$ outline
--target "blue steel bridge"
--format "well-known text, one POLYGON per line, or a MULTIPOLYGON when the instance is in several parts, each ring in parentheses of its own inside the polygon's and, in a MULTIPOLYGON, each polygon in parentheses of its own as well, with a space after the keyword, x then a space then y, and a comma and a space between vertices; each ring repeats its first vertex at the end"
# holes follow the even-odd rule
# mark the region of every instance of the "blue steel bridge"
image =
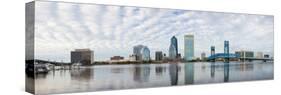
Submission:
POLYGON ((208 57, 208 60, 214 60, 218 58, 229 59, 238 59, 242 60, 246 61, 244 60, 249 61, 257 60, 268 61, 273 61, 273 58, 256 58, 252 57, 248 58, 247 57, 245 58, 241 57, 237 54, 228 53, 230 54, 222 53, 217 53, 208 57))
POLYGON ((229 53, 230 54, 222 53, 217 53, 208 57, 208 60, 213 60, 219 58, 239 58, 241 57, 237 54, 233 54, 229 53))

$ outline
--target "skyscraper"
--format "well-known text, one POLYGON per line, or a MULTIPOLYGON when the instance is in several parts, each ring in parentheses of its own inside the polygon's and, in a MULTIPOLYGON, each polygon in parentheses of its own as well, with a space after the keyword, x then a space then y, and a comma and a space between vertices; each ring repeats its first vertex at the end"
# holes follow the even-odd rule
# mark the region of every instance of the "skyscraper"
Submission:
POLYGON ((169 48, 169 58, 171 59, 175 59, 177 55, 175 46, 171 44, 169 48))
POLYGON ((136 45, 138 46, 134 46, 133 49, 133 53, 136 57, 136 60, 142 60, 141 57, 142 57, 141 52, 142 48, 146 46, 140 45, 136 45))
POLYGON ((142 60, 145 61, 149 61, 150 59, 150 52, 149 48, 145 46, 142 50, 141 52, 142 56, 142 60))
POLYGON ((136 56, 136 60, 139 61, 149 61, 150 59, 150 51, 148 47, 143 45, 136 45, 138 46, 134 46, 133 50, 133 54, 136 56))
POLYGON ((174 59, 177 58, 178 52, 178 48, 177 39, 174 35, 171 39, 170 43, 169 52, 169 57, 170 59, 174 59))
POLYGON ((193 59, 194 55, 194 35, 185 35, 184 38, 184 59, 187 61, 189 61, 193 59))

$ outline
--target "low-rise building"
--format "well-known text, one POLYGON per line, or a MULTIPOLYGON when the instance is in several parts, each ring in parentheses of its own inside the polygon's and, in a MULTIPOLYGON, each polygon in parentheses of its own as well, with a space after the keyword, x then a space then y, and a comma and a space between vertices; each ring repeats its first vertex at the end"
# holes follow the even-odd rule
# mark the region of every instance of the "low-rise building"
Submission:
POLYGON ((155 60, 158 61, 159 61, 163 60, 163 55, 162 51, 156 51, 155 54, 155 60))
POLYGON ((235 54, 236 54, 241 58, 253 58, 254 56, 254 52, 252 51, 246 51, 240 50, 242 51, 236 51, 235 54))
POLYGON ((120 56, 114 56, 109 59, 111 60, 124 60, 124 57, 120 56))
POLYGON ((92 51, 89 49, 75 49, 75 51, 71 51, 71 63, 81 63, 83 65, 89 65, 93 63, 94 61, 94 51, 92 51))

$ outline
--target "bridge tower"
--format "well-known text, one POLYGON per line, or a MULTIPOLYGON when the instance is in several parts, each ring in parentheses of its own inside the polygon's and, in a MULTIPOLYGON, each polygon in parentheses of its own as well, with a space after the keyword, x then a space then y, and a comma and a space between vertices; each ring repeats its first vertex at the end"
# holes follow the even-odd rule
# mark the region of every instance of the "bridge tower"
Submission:
MULTIPOLYGON (((215 46, 211 46, 211 56, 215 55, 215 46)), ((216 61, 214 60, 216 59, 212 60, 212 61, 216 61)))
POLYGON ((226 54, 226 58, 225 59, 224 58, 225 62, 229 62, 230 57, 229 59, 230 55, 229 57, 229 41, 224 41, 224 54, 226 54))

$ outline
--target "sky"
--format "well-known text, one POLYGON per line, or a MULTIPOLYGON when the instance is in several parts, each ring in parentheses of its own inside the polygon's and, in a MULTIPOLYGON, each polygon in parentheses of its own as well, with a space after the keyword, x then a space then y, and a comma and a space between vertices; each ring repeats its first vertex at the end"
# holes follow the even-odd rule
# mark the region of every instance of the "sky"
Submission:
POLYGON ((195 56, 200 57, 201 52, 205 52, 209 57, 210 51, 210 46, 216 46, 216 53, 223 52, 223 48, 224 40, 228 40, 230 45, 230 52, 233 53, 239 50, 246 50, 273 55, 274 51, 273 49, 274 41, 273 37, 274 17, 267 15, 240 14, 234 13, 211 12, 171 9, 147 8, 139 7, 117 6, 107 5, 85 4, 69 3, 55 2, 37 1, 35 7, 35 59, 70 62, 70 51, 82 48, 88 48, 94 51, 94 60, 100 61, 103 60, 109 60, 110 57, 118 55, 126 58, 133 53, 133 46, 141 44, 147 46, 150 50, 151 59, 155 59, 155 51, 162 51, 168 55, 168 51, 171 37, 174 36, 178 39, 178 45, 179 51, 183 56, 184 40, 184 35, 190 34, 194 35, 194 40, 195 56))

